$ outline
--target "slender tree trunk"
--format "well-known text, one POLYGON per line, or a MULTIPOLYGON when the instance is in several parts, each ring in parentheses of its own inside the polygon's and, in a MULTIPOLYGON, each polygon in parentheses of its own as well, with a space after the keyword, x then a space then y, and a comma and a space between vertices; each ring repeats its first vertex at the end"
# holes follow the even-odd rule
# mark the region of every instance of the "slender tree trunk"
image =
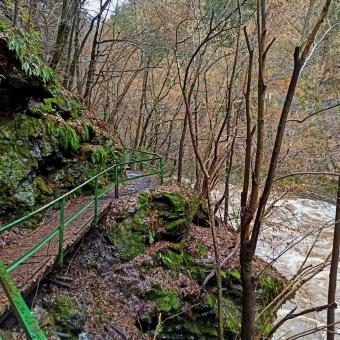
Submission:
POLYGON ((177 183, 179 185, 180 185, 182 181, 183 169, 183 162, 185 147, 185 139, 187 130, 188 120, 187 116, 186 114, 184 121, 181 137, 180 142, 179 149, 178 164, 177 183))
POLYGON ((254 339, 255 329, 255 322, 254 322, 256 313, 255 296, 255 288, 254 281, 252 276, 253 270, 252 265, 253 257, 253 253, 251 248, 247 243, 251 241, 244 239, 243 235, 241 235, 240 260, 242 264, 241 269, 242 291, 242 315, 241 340, 250 340, 254 339))
MULTIPOLYGON (((340 177, 338 177, 338 181, 337 200, 336 207, 335 224, 333 240, 332 256, 330 270, 329 278, 328 301, 328 305, 336 302, 337 275, 339 258, 340 236, 340 177)), ((335 328, 334 321, 335 323, 335 312, 334 308, 329 308, 327 312, 327 340, 334 340, 335 328)))
POLYGON ((68 48, 67 58, 63 83, 63 86, 67 88, 68 84, 69 84, 70 74, 70 67, 72 55, 73 45, 74 45, 75 31, 77 19, 78 6, 78 2, 79 1, 75 0, 73 4, 74 6, 73 10, 74 16, 72 23, 72 26, 71 31, 69 35, 69 39, 68 48))
POLYGON ((229 152, 229 154, 226 161, 226 171, 225 178, 224 203, 224 221, 227 225, 229 217, 229 212, 230 192, 230 182, 231 172, 233 164, 234 149, 237 132, 235 132, 235 136, 233 137, 229 152))
POLYGON ((85 88, 84 94, 83 98, 88 105, 90 105, 89 104, 91 100, 91 91, 94 73, 95 72, 96 60, 97 53, 96 52, 97 50, 99 30, 100 30, 101 16, 99 16, 98 20, 97 18, 97 23, 95 32, 93 40, 91 54, 89 66, 87 74, 87 78, 85 88))
POLYGON ((142 138, 140 139, 141 130, 143 121, 143 114, 144 106, 146 99, 146 93, 148 81, 149 74, 149 70, 148 66, 149 66, 150 59, 146 62, 146 67, 144 73, 142 85, 142 91, 140 100, 139 111, 136 134, 134 144, 134 148, 137 149, 138 147, 142 142, 142 138))
POLYGON ((63 0, 62 7, 62 9, 60 19, 58 27, 57 36, 55 44, 54 49, 50 63, 50 67, 54 70, 59 62, 59 61, 68 36, 69 31, 67 28, 68 24, 67 20, 68 16, 67 13, 69 8, 69 4, 68 0, 63 0))
POLYGON ((19 0, 15 0, 14 3, 13 19, 13 24, 16 25, 17 25, 19 11, 20 5, 19 0))

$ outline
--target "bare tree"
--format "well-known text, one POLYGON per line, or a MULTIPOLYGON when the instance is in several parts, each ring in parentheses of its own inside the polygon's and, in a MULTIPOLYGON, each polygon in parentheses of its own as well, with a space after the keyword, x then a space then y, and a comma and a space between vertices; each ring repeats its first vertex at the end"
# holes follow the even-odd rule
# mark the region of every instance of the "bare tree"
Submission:
MULTIPOLYGON (((253 174, 253 182, 248 204, 241 207, 241 248, 240 255, 242 286, 242 316, 241 339, 253 339, 255 335, 255 316, 256 312, 255 301, 255 284, 254 284, 252 264, 268 200, 274 180, 287 120, 300 74, 316 35, 328 12, 331 0, 326 1, 316 23, 302 46, 296 47, 294 53, 294 66, 284 103, 282 109, 279 123, 271 156, 271 159, 263 191, 259 199, 260 179, 262 170, 264 124, 264 102, 265 84, 264 80, 265 64, 266 55, 274 40, 266 46, 266 0, 257 0, 257 26, 259 50, 258 95, 257 130, 257 140, 255 166, 253 174), (251 229, 251 223, 254 217, 254 222, 251 229)), ((243 202, 248 201, 243 198, 243 202)))

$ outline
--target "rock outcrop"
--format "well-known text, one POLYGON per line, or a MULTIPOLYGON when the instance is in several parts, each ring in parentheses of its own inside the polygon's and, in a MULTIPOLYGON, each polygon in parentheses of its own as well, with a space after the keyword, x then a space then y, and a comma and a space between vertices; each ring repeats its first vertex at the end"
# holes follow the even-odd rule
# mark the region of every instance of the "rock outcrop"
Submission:
POLYGON ((117 161, 120 154, 109 134, 96 127, 96 122, 85 110, 80 100, 63 89, 53 71, 41 62, 40 58, 39 41, 34 35, 30 36, 22 30, 17 28, 7 28, 5 23, 0 22, 0 184, 1 188, 0 197, 0 225, 28 212, 50 200, 54 197, 73 188, 98 172, 98 167, 117 161))

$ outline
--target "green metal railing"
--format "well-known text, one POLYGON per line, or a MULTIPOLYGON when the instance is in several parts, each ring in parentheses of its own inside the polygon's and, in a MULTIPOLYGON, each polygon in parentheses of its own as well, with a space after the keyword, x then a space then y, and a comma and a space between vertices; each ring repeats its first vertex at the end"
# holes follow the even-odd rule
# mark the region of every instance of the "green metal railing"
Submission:
POLYGON ((163 165, 163 158, 158 154, 146 151, 130 149, 124 149, 124 162, 115 164, 104 170, 70 191, 64 194, 38 209, 4 226, 0 227, 0 234, 13 228, 21 224, 30 218, 51 208, 57 204, 59 211, 59 225, 43 239, 28 251, 12 262, 5 265, 0 261, 0 281, 15 313, 23 328, 28 339, 46 339, 45 335, 39 327, 38 323, 32 315, 9 274, 12 271, 26 261, 40 250, 45 245, 59 234, 59 240, 58 263, 61 267, 64 262, 64 232, 66 227, 83 213, 93 206, 94 210, 93 224, 98 227, 99 213, 99 200, 105 195, 113 189, 115 198, 119 199, 119 184, 133 180, 158 175, 162 185, 164 176, 163 165), (76 194, 76 192, 93 183, 93 197, 69 218, 65 218, 66 206, 67 199, 76 194), (138 167, 144 172, 139 175, 120 179, 120 175, 123 170, 131 166, 138 167), (99 188, 99 179, 106 176, 110 183, 102 189, 99 188), (110 178, 113 173, 113 182, 110 178))

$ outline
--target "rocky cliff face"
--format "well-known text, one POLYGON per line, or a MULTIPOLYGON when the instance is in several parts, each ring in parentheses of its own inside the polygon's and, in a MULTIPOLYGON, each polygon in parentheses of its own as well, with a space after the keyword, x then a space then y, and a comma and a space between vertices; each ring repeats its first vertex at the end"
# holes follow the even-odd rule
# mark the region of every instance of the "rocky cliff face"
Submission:
POLYGON ((84 113, 84 108, 80 100, 61 88, 52 70, 43 64, 39 58, 39 44, 35 36, 29 36, 21 29, 7 28, 5 24, 0 21, 0 188, 0 224, 13 219, 45 203, 61 193, 70 190, 98 172, 98 168, 102 167, 117 160, 120 156, 109 134, 97 128, 94 120, 84 113))

